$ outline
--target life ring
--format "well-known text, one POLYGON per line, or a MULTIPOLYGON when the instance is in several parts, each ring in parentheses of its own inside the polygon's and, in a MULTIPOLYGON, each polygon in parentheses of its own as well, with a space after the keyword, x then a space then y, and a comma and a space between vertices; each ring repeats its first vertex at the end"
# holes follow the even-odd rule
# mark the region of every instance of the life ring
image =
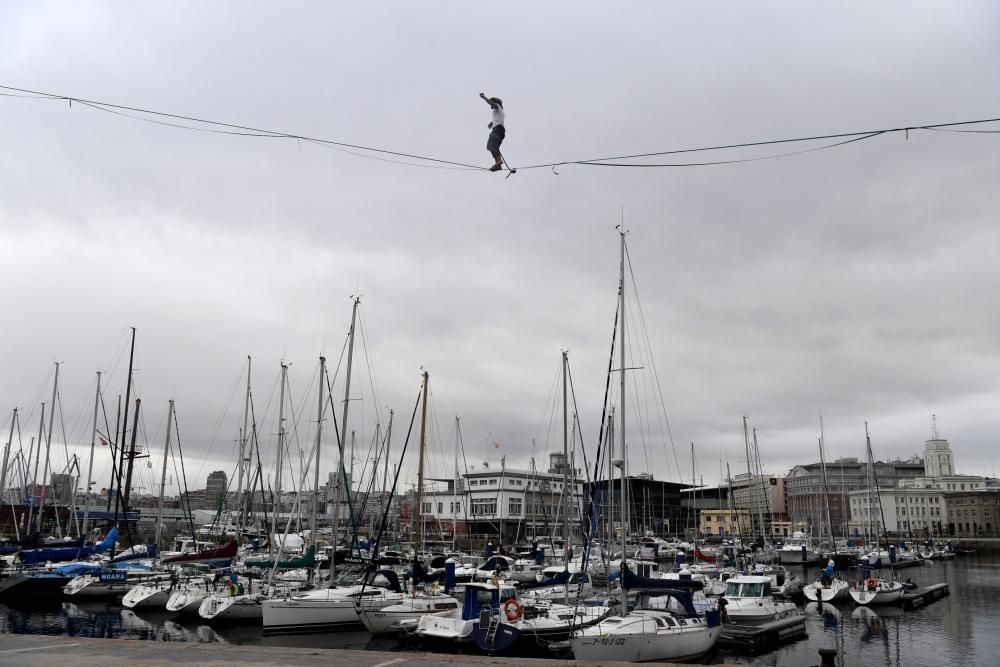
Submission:
POLYGON ((865 589, 869 591, 875 591, 877 587, 877 580, 874 578, 869 578, 865 580, 865 589))
POLYGON ((523 614, 522 606, 518 600, 514 599, 509 599, 503 603, 502 607, 506 618, 509 622, 515 622, 521 619, 523 614))

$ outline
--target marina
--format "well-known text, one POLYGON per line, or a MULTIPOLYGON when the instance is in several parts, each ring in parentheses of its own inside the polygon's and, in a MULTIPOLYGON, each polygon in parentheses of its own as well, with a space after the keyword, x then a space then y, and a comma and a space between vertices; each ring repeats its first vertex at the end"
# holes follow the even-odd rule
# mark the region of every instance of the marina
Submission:
MULTIPOLYGON (((916 588, 901 604, 871 608, 844 603, 802 603, 805 637, 793 637, 774 645, 767 639, 757 647, 752 631, 742 627, 731 635, 743 646, 733 646, 724 641, 699 664, 738 664, 804 667, 817 664, 818 649, 831 648, 839 651, 835 664, 863 667, 896 666, 935 667, 941 664, 936 657, 942 650, 957 656, 956 665, 992 665, 990 655, 1000 650, 1000 638, 994 632, 1000 613, 994 601, 1000 594, 1000 555, 979 554, 924 566, 914 571, 914 582, 946 581, 951 594, 918 608, 906 609, 907 600, 926 599, 926 595, 940 595, 941 585, 916 588)), ((71 602, 61 597, 41 603, 21 604, 0 601, 0 632, 4 635, 43 635, 77 638, 129 639, 141 643, 190 643, 206 645, 281 648, 294 650, 327 649, 391 654, 389 658, 435 655, 449 661, 482 656, 474 644, 439 644, 400 639, 390 635, 373 635, 363 628, 305 634, 265 635, 258 624, 224 623, 208 624, 164 610, 129 610, 112 601, 71 602)), ((518 659, 535 659, 556 665, 568 655, 539 646, 515 652, 518 659)))
POLYGON ((0 667, 230 665, 621 667, 632 664, 773 667, 1000 666, 1000 488, 995 443, 1000 430, 999 249, 1000 20, 990 3, 706 3, 702 2, 352 3, 130 3, 0 2, 0 111, 5 140, 0 166, 0 281, 6 287, 0 348, 0 667))

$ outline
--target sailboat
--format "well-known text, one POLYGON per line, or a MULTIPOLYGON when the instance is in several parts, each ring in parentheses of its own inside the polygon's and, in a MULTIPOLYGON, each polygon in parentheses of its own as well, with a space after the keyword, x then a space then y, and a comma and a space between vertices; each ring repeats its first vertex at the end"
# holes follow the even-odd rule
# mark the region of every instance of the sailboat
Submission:
MULTIPOLYGON (((650 594, 641 594, 633 611, 628 612, 627 564, 625 560, 627 531, 623 528, 621 532, 622 574, 621 610, 618 615, 610 616, 587 628, 574 632, 569 640, 575 659, 582 660, 611 661, 673 661, 694 659, 709 652, 713 648, 721 633, 721 613, 715 609, 700 615, 695 609, 689 592, 669 589, 650 594)), ((620 455, 610 463, 620 470, 622 518, 626 516, 626 470, 625 391, 626 385, 625 324, 625 232, 620 226, 620 271, 618 317, 620 324, 620 389, 619 402, 622 407, 618 421, 620 425, 620 455)))
MULTIPOLYGON (((881 579, 876 572, 880 567, 880 557, 872 564, 867 555, 858 559, 860 582, 850 590, 850 597, 860 605, 876 605, 896 603, 900 601, 905 590, 905 586, 894 579, 881 579)), ((879 535, 885 528, 884 516, 881 515, 882 509, 877 477, 867 421, 865 424, 867 453, 871 478, 869 482, 869 512, 872 528, 871 533, 876 537, 876 555, 879 550, 879 535), (875 505, 877 501, 880 521, 875 520, 875 505)))
MULTIPOLYGON (((569 546, 569 509, 572 487, 568 476, 569 466, 568 390, 567 386, 568 364, 568 352, 562 351, 563 405, 563 506, 561 511, 563 524, 563 537, 567 546, 563 549, 564 571, 549 584, 555 586, 562 582, 562 605, 554 599, 536 596, 522 598, 518 590, 504 599, 499 607, 483 613, 474 628, 474 638, 477 645, 484 650, 493 653, 505 651, 518 642, 563 641, 576 630, 592 625, 608 614, 609 608, 605 605, 569 604, 569 562, 572 555, 569 546)), ((584 581, 577 581, 576 588, 581 587, 584 581)), ((537 583, 543 587, 547 582, 543 581, 537 583)))
MULTIPOLYGON (((330 560, 329 585, 306 591, 285 593, 262 602, 262 620, 264 633, 308 632, 359 626, 361 622, 355 607, 356 601, 363 596, 366 606, 387 606, 401 600, 404 595, 395 572, 390 570, 369 571, 357 585, 334 587, 337 557, 330 560)), ((348 340, 345 389, 339 439, 341 456, 338 463, 333 522, 335 545, 338 530, 341 494, 346 484, 346 475, 343 459, 343 444, 346 440, 356 325, 360 298, 354 297, 348 340)))
POLYGON ((355 604, 357 613, 364 626, 373 634, 382 634, 401 630, 403 621, 415 626, 421 617, 429 614, 436 615, 445 615, 453 613, 460 606, 457 599, 433 587, 429 590, 417 591, 417 584, 424 573, 418 559, 419 547, 422 541, 422 523, 421 516, 423 501, 424 462, 426 442, 427 408, 429 381, 429 374, 425 371, 423 375, 421 421, 419 451, 417 496, 414 506, 414 572, 411 593, 391 605, 382 605, 380 599, 374 603, 368 598, 358 597, 355 604))
MULTIPOLYGON (((802 592, 809 601, 828 602, 847 599, 850 586, 835 569, 837 557, 836 540, 834 534, 830 506, 829 489, 825 459, 823 435, 820 436, 819 445, 822 473, 823 477, 826 513, 826 517, 834 552, 826 567, 817 576, 816 581, 804 587, 802 592)), ((822 417, 821 419, 821 432, 822 430, 822 417)))

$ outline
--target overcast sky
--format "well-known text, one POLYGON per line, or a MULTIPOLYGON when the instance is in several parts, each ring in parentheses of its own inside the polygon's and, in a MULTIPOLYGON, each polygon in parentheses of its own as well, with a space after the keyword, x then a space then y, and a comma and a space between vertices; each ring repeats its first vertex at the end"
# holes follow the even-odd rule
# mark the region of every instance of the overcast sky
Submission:
MULTIPOLYGON (((253 384, 267 466, 272 469, 279 362, 285 358, 304 451, 315 416, 315 371, 320 353, 335 367, 350 323, 351 295, 361 294, 366 347, 358 346, 352 420, 362 466, 377 417, 393 407, 404 431, 425 368, 432 374, 431 474, 448 475, 457 414, 470 467, 489 457, 520 468, 562 446, 553 392, 563 348, 568 352, 590 460, 600 419, 618 280, 618 224, 623 216, 645 327, 629 304, 633 398, 628 411, 631 466, 665 479, 690 479, 692 441, 700 477, 717 481, 726 462, 744 471, 742 414, 757 427, 764 466, 774 474, 816 459, 821 412, 831 456, 864 456, 864 421, 869 421, 877 458, 907 457, 922 452, 934 413, 963 474, 992 474, 1000 419, 1000 230, 1000 135, 924 131, 889 135, 807 155, 727 166, 645 169, 570 165, 503 175, 409 167, 291 141, 188 132, 59 102, 0 96, 0 355, 0 408, 4 442, 14 406, 21 408, 23 447, 37 434, 39 403, 50 398, 53 362, 61 361, 61 409, 70 446, 89 444, 95 372, 106 371, 105 400, 110 419, 125 382, 129 326, 138 328, 135 368, 150 458, 139 481, 147 492, 158 472, 168 398, 176 401, 190 487, 202 488, 209 470, 233 471, 247 355, 254 358, 253 384), (672 444, 656 412, 661 403, 669 417, 672 444)), ((552 2, 168 3, 5 2, 0 8, 0 84, 177 113, 487 166, 488 109, 478 92, 503 97, 507 116, 506 156, 517 165, 1000 116, 1000 6, 993 2, 907 3, 552 2)), ((674 157, 672 161, 744 158, 805 148, 799 145, 674 157)), ((323 477, 332 467, 334 440, 324 437, 323 477)), ((54 468, 66 465, 57 422, 54 468)), ((94 468, 107 469, 107 448, 94 468)))

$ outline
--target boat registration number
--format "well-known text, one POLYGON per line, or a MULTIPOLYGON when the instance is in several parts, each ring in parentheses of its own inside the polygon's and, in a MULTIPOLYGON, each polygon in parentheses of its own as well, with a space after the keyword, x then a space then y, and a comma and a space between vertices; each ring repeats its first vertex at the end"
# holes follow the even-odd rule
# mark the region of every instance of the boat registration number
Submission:
POLYGON ((595 638, 593 641, 593 645, 598 646, 621 646, 625 644, 625 638, 595 638))

